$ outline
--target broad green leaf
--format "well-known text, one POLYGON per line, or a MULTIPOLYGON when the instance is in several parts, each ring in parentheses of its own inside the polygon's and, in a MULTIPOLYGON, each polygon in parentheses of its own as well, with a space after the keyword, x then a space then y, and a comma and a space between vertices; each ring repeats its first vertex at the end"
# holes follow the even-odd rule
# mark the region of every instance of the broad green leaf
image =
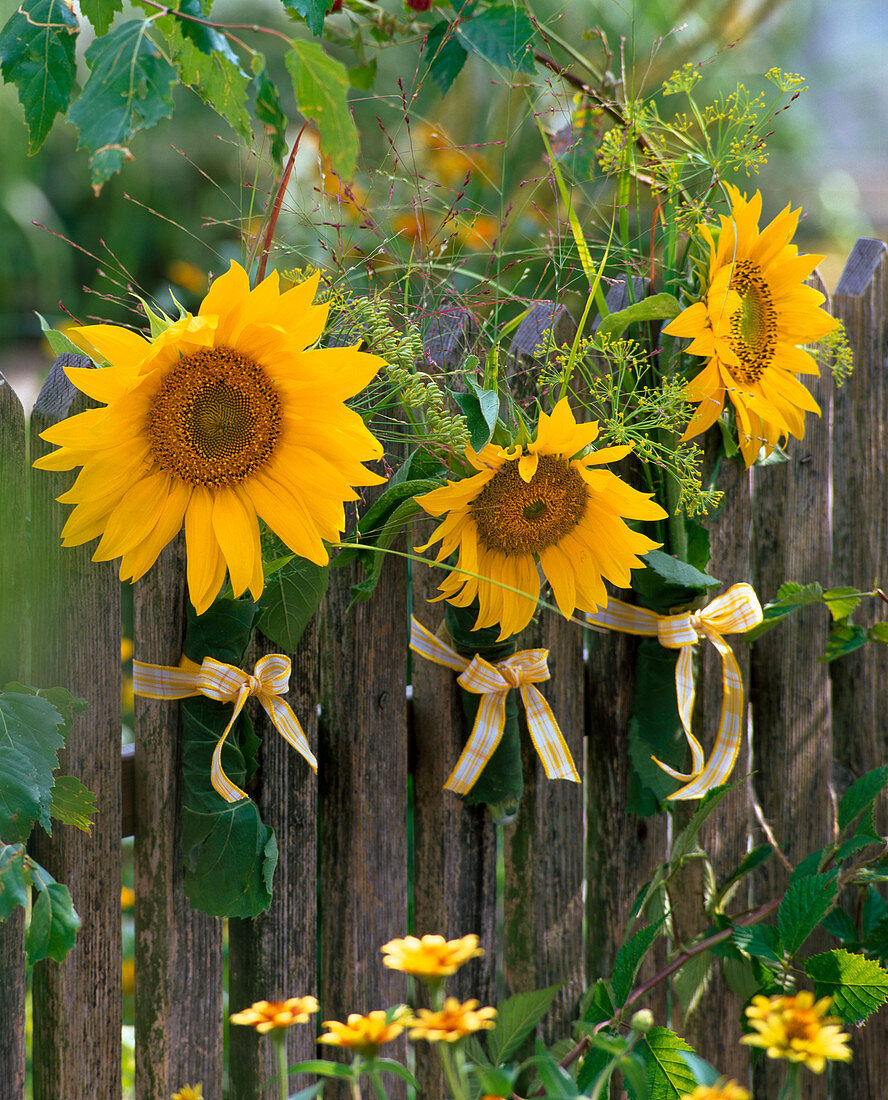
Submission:
POLYGON ((293 653, 305 629, 317 610, 329 585, 329 566, 319 566, 304 559, 295 558, 267 581, 258 605, 259 611, 257 626, 266 636, 286 653, 293 653))
POLYGON ((868 772, 852 783, 841 799, 838 808, 838 824, 841 831, 847 828, 856 817, 872 805, 878 795, 888 784, 888 764, 868 772))
MULTIPOLYGON (((667 1028, 655 1027, 647 1035, 643 1036, 635 1049, 643 1057, 646 1064, 650 1100, 678 1100, 694 1090, 696 1082, 693 1073, 681 1055, 685 1052, 694 1053, 692 1047, 683 1039, 667 1028)), ((630 1090, 630 1095, 634 1095, 634 1090, 630 1090)))
POLYGON ((888 644, 888 622, 880 622, 871 626, 867 632, 869 640, 884 644, 888 644))
POLYGON ((17 906, 27 907, 30 878, 26 868, 26 853, 24 843, 8 844, 0 844, 0 921, 6 920, 17 906))
POLYGON ((473 449, 478 453, 490 441, 497 422, 500 404, 499 394, 495 391, 483 389, 472 380, 467 378, 469 392, 453 394, 454 399, 466 417, 467 425, 471 435, 470 443, 473 449))
POLYGON ((549 987, 513 996, 499 1003, 496 1029, 487 1035, 487 1049, 492 1062, 497 1063, 507 1063, 518 1051, 524 1040, 542 1019, 550 1007, 562 983, 549 987))
POLYGON ((270 139, 272 157, 275 162, 280 164, 287 150, 286 135, 288 121, 282 110, 278 90, 267 74, 264 56, 256 52, 251 59, 251 67, 254 74, 250 83, 250 90, 253 97, 253 109, 256 117, 263 125, 266 136, 270 139))
POLYGON ((696 1054, 688 1051, 680 1051, 680 1056, 694 1076, 696 1083, 707 1087, 713 1087, 721 1076, 717 1069, 696 1054))
POLYGON ((770 858, 774 850, 770 844, 766 843, 758 846, 748 853, 740 863, 718 887, 718 896, 721 902, 725 898, 731 886, 770 858))
POLYGON ((847 655, 864 645, 867 639, 865 628, 857 624, 842 622, 834 625, 830 631, 826 649, 821 659, 827 663, 847 655))
POLYGON ((43 334, 53 353, 57 357, 62 354, 71 354, 82 356, 83 352, 63 333, 52 328, 44 317, 39 313, 35 313, 41 327, 43 334))
POLYGON ((589 987, 580 1007, 580 1016, 583 1021, 594 1024, 598 1024, 612 1019, 615 1014, 615 1010, 610 993, 604 980, 599 978, 593 986, 589 987))
POLYGON ((194 88, 207 103, 244 139, 249 140, 251 133, 250 117, 247 111, 248 79, 239 66, 236 56, 233 60, 219 47, 201 48, 200 40, 186 34, 183 29, 187 24, 170 16, 157 22, 169 45, 172 58, 178 67, 182 83, 194 88))
POLYGON ((67 111, 76 74, 75 47, 80 23, 64 0, 23 0, 0 32, 0 70, 5 81, 15 84, 29 132, 29 153, 33 154, 40 148, 49 132, 57 115, 67 111))
POLYGON ((52 790, 51 816, 64 824, 73 826, 90 835, 93 822, 90 820, 97 811, 95 795, 76 778, 72 776, 58 776, 55 780, 52 790))
POLYGON ((691 957, 676 973, 672 978, 673 990, 682 1007, 685 1022, 696 1008, 710 984, 714 963, 708 952, 701 952, 691 957))
POLYGON ((618 1068, 623 1076, 625 1088, 632 1100, 650 1100, 651 1095, 647 1071, 648 1067, 643 1056, 637 1049, 630 1052, 621 1059, 618 1068))
POLYGON ((679 651, 665 648, 654 639, 641 639, 636 660, 635 681, 629 730, 629 749, 634 771, 630 784, 630 812, 647 815, 657 811, 661 801, 677 789, 679 783, 653 762, 654 757, 680 770, 686 762, 686 741, 677 708, 675 685, 675 671, 679 651))
MULTIPOLYGON (((867 926, 860 946, 870 955, 884 960, 888 959, 888 912, 881 919, 873 921, 867 926)), ((867 889, 876 889, 871 885, 867 889)))
POLYGON ((401 503, 389 516, 380 532, 373 541, 373 547, 368 555, 364 555, 365 565, 369 564, 368 577, 351 586, 352 603, 369 599, 377 586, 386 557, 386 552, 400 532, 421 513, 421 507, 412 497, 401 503))
POLYGON ((696 808, 689 822, 674 841, 670 859, 670 868, 673 873, 679 869, 690 853, 694 850, 696 838, 702 826, 709 815, 729 792, 742 785, 742 781, 731 785, 723 784, 709 791, 700 802, 696 808))
POLYGON ((114 19, 115 14, 123 10, 123 0, 80 0, 80 8, 83 15, 89 20, 96 32, 97 36, 102 36, 108 31, 114 19))
POLYGON ((829 910, 837 892, 836 873, 815 874, 796 880, 789 885, 778 910, 777 925, 781 941, 789 954, 795 954, 829 910))
POLYGON ((377 71, 377 61, 374 57, 370 62, 360 65, 349 67, 347 72, 350 85, 354 88, 363 91, 371 91, 375 83, 377 71))
POLYGON ((149 128, 173 112, 172 88, 178 78, 177 70, 163 56, 150 36, 151 24, 144 20, 129 20, 103 37, 96 39, 85 53, 90 75, 79 98, 68 115, 80 132, 78 147, 91 151, 91 172, 93 187, 96 191, 133 156, 126 145, 139 130, 149 128))
POLYGON ((455 35, 453 26, 445 20, 434 25, 428 33, 422 54, 428 63, 431 76, 443 96, 447 94, 452 84, 464 66, 468 54, 455 35))
POLYGON ((735 925, 732 929, 732 940, 737 947, 749 955, 762 960, 767 963, 779 966, 783 963, 782 947, 777 930, 771 925, 735 925))
MULTIPOLYGON (((357 558, 369 556, 369 552, 385 532, 386 526, 396 510, 405 502, 441 486, 441 481, 437 478, 422 478, 396 481, 393 477, 379 497, 361 518, 358 524, 360 543, 345 545, 332 563, 337 567, 345 565, 357 558)), ((422 509, 417 505, 416 514, 422 509)))
POLYGON ((380 1070, 394 1074, 402 1079, 413 1089, 419 1089, 419 1085, 415 1078, 405 1066, 393 1059, 385 1058, 376 1058, 375 1063, 376 1067, 380 1070))
POLYGON ((696 569, 677 558, 658 550, 652 550, 643 555, 643 559, 648 567, 661 579, 671 584, 685 588, 698 589, 706 589, 720 585, 721 581, 704 572, 696 569))
POLYGON ((533 72, 533 57, 530 49, 534 33, 533 25, 522 7, 498 6, 485 9, 478 15, 455 24, 454 29, 461 43, 467 50, 480 56, 495 65, 526 72, 533 72))
MULTIPOLYGON (((177 20, 185 37, 192 41, 202 53, 220 53, 235 66, 239 66, 240 60, 225 34, 214 27, 199 23, 191 19, 177 20)), ((213 0, 179 0, 176 10, 184 14, 200 18, 207 15, 213 0)))
POLYGON ((64 721, 63 716, 46 698, 8 691, 0 695, 0 838, 8 842, 27 840, 36 820, 51 834, 50 810, 54 771, 58 766, 58 752, 65 742, 61 731, 64 721))
POLYGON ((314 36, 318 37, 322 34, 325 16, 332 8, 333 0, 281 0, 285 9, 297 12, 302 17, 314 36))
POLYGON ((809 958, 804 966, 808 974, 814 980, 816 997, 834 996, 833 1010, 848 1024, 856 1024, 861 1022, 888 1000, 888 973, 879 963, 840 948, 809 958))
POLYGON ((838 621, 847 618, 859 605, 861 601, 861 594, 857 588, 845 586, 826 589, 823 594, 823 599, 834 621, 838 621))
POLYGON ((26 950, 29 966, 47 957, 61 963, 74 945, 77 931, 82 923, 74 909, 68 887, 52 881, 43 886, 32 909, 31 918, 26 938, 26 950))
POLYGON ((347 99, 349 85, 347 71, 342 63, 328 55, 318 43, 297 40, 284 58, 292 82, 298 110, 306 117, 314 120, 320 132, 322 150, 331 160, 334 171, 344 180, 352 180, 356 166, 358 149, 358 137, 347 99))
POLYGON ((763 608, 763 622, 746 633, 745 638, 752 641, 773 627, 781 619, 802 607, 823 603, 823 588, 817 581, 807 585, 802 585, 795 582, 787 582, 778 589, 777 599, 766 604, 763 608))
POLYGON ((662 919, 637 932, 621 946, 615 957, 611 982, 614 1006, 618 1009, 622 1007, 632 990, 632 985, 640 965, 657 936, 663 923, 662 919))
POLYGON ((622 310, 611 313, 600 321, 597 333, 618 339, 631 324, 670 319, 678 316, 681 311, 681 307, 678 301, 672 294, 660 293, 644 299, 622 310))
POLYGON ((857 929, 852 918, 844 909, 837 907, 827 914, 822 923, 825 930, 844 946, 853 946, 857 944, 859 939, 857 929))
MULTIPOLYGON (((580 1066, 577 1078, 577 1089, 588 1096, 601 1075, 610 1064, 612 1057, 610 1053, 597 1047, 593 1047, 584 1057, 580 1066)), ((610 1088, 610 1081, 608 1080, 598 1094, 599 1100, 608 1100, 610 1088)), ((614 1033, 603 1033, 612 1035, 614 1033)))

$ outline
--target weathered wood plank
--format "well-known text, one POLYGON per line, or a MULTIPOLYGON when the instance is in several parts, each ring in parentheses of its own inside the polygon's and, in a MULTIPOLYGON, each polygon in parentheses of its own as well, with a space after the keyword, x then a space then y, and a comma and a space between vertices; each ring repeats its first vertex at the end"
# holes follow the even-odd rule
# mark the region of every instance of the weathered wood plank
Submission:
MULTIPOLYGON (((853 584, 864 590, 888 583, 888 494, 885 489, 888 454, 888 247, 881 241, 862 239, 854 246, 834 295, 834 313, 844 321, 854 355, 854 375, 835 395, 833 439, 833 505, 832 584, 853 584)), ((888 676, 888 647, 871 643, 830 665, 837 792, 840 796, 847 784, 888 759, 888 710, 885 705, 888 676)), ((850 1100, 882 1093, 888 1073, 888 1015, 883 1008, 854 1038, 854 1063, 835 1072, 834 1100, 850 1100)), ((870 600, 855 613, 855 621, 865 626, 888 619, 886 605, 870 600)), ((886 832, 886 799, 881 798, 876 815, 880 832, 886 832)))
MULTIPOLYGON (((63 549, 59 532, 69 512, 53 499, 70 486, 73 476, 42 471, 32 473, 32 679, 39 687, 60 684, 89 702, 89 712, 78 717, 69 733, 61 771, 78 776, 97 796, 97 816, 91 837, 70 826, 55 825, 53 839, 34 834, 35 857, 59 880, 67 884, 83 922, 74 948, 63 965, 48 961, 37 965, 34 976, 34 1100, 89 1100, 121 1094, 121 935, 120 912, 121 859, 120 760, 120 589, 113 565, 91 563, 91 548, 63 549)), ((55 364, 32 412, 31 454, 34 458, 52 449, 38 437, 47 427, 87 407, 87 402, 68 382, 61 367, 89 365, 80 356, 62 356, 55 364)))
MULTIPOLYGON (((135 951, 136 1100, 165 1100, 184 1085, 202 1081, 206 1096, 222 1094, 222 922, 190 908, 183 892, 182 835, 181 722, 179 704, 136 697, 135 706, 134 800, 135 806, 135 951)), ((185 550, 182 535, 163 550, 155 566, 136 584, 134 596, 135 657, 150 664, 177 665, 182 652, 185 629, 185 550)))
MULTIPOLYGON (((256 732, 262 740, 254 795, 263 820, 275 830, 279 854, 270 909, 253 920, 229 920, 229 1002, 232 1013, 260 1000, 280 1001, 295 996, 316 995, 318 987, 317 946, 317 779, 304 759, 287 744, 261 710, 253 714, 256 732)), ((234 1100, 253 1100, 262 1085, 278 1071, 271 1044, 251 1028, 231 1027, 229 1033, 230 1097, 234 1100)), ((293 657, 293 672, 287 697, 313 749, 317 752, 318 642, 316 618, 307 628, 293 657)), ((286 1037, 289 1063, 316 1056, 314 1022, 291 1028, 286 1037)), ((262 635, 257 633, 248 662, 250 669, 263 655, 280 651, 262 635)), ((295 1079, 290 1082, 292 1092, 299 1087, 295 1079)))
MULTIPOLYGON (((28 682, 26 616, 28 592, 25 518, 26 456, 26 432, 22 404, 5 379, 0 373, 0 560, 2 564, 0 598, 0 688, 9 681, 28 682)), ((25 911, 19 907, 0 926, 0 1019, 5 1020, 5 1040, 0 1046, 0 1095, 13 1100, 23 1100, 25 1085, 25 972, 24 949, 25 911)))

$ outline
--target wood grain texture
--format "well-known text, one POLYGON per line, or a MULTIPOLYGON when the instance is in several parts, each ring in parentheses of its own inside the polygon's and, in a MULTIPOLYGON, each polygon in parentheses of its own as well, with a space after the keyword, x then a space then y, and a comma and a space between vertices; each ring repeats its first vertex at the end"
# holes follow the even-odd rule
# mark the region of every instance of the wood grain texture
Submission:
MULTIPOLYGON (((257 802, 263 821, 275 829, 279 856, 273 884, 273 900, 268 910, 253 920, 229 920, 229 1011, 238 1011, 259 1000, 281 1001, 294 996, 317 995, 317 778, 304 759, 280 736, 261 708, 251 712, 256 732, 261 738, 258 775, 251 782, 251 795, 257 802)), ((229 1027, 229 1094, 232 1100, 253 1100, 261 1086, 278 1071, 271 1044, 250 1027, 229 1027)), ((318 651, 316 618, 307 627, 294 656, 288 699, 313 749, 317 752, 318 651)), ((286 1037, 289 1063, 316 1056, 316 1020, 290 1029, 286 1037)), ((250 668, 263 656, 280 650, 257 631, 247 663, 250 668)), ((311 1082, 290 1079, 291 1092, 311 1082)))
MULTIPOLYGON (((120 806, 120 587, 113 565, 91 563, 92 547, 61 548, 59 532, 70 511, 54 501, 73 482, 72 474, 35 470, 32 474, 32 681, 39 686, 61 685, 88 701, 90 709, 75 720, 61 757, 61 774, 75 774, 97 797, 97 812, 92 835, 55 823, 52 840, 38 831, 32 840, 35 856, 57 880, 66 883, 83 922, 76 944, 63 965, 47 960, 34 968, 34 1100, 89 1100, 121 1094, 121 1039, 120 806)), ((61 366, 87 366, 80 356, 62 356, 54 365, 34 407, 31 423, 31 452, 33 459, 53 449, 38 437, 41 430, 87 408, 86 399, 68 383, 61 366)))
MULTIPOLYGON (((496 831, 485 806, 467 806, 461 797, 442 788, 469 735, 454 672, 412 654, 411 772, 413 777, 414 833, 413 886, 414 890, 414 934, 439 933, 450 939, 476 932, 486 955, 467 964, 446 982, 448 993, 463 1000, 476 997, 483 1005, 495 1004, 497 956, 496 831)), ((411 568, 414 615, 434 633, 443 618, 442 606, 425 602, 435 594, 443 573, 414 561, 411 568)), ((431 1044, 420 1043, 415 1046, 417 1074, 424 1096, 437 1100, 445 1095, 439 1060, 431 1044)), ((411 545, 422 545, 435 525, 429 521, 416 525, 411 535, 411 545)))
MULTIPOLYGON (((135 810, 135 948, 136 1100, 165 1100, 184 1085, 203 1081, 205 1096, 222 1095, 222 921, 190 908, 183 889, 181 794, 181 721, 179 704, 136 697, 135 706, 134 802, 135 810)), ((182 535, 164 549, 155 565, 134 587, 135 658, 150 663, 176 666, 182 653, 185 628, 185 549, 182 535)))
MULTIPOLYGON (((854 355, 854 374, 835 395, 833 441, 833 535, 831 584, 852 584, 864 590, 888 584, 888 494, 885 487, 888 464, 888 247, 883 242, 864 238, 855 244, 834 295, 834 314, 844 321, 854 355)), ((888 761, 888 708, 884 705, 888 688, 888 646, 871 644, 831 664, 837 795, 859 775, 888 761)), ((883 1094, 888 1073, 888 1011, 883 1007, 853 1038, 854 1062, 835 1071, 834 1100, 851 1100, 883 1094)), ((888 619, 888 607, 875 600, 865 602, 853 618, 863 626, 888 619)), ((877 827, 881 833, 888 832, 888 801, 883 794, 877 805, 877 827)))
MULTIPOLYGON (((28 683, 27 608, 28 595, 25 514, 26 462, 26 438, 24 414, 20 400, 0 373, 0 564, 0 687, 13 680, 28 683)), ((0 1018, 6 1022, 4 1042, 0 1046, 0 1095, 11 1100, 23 1100, 25 1087, 25 965, 24 952, 25 910, 18 907, 0 926, 0 1018)))

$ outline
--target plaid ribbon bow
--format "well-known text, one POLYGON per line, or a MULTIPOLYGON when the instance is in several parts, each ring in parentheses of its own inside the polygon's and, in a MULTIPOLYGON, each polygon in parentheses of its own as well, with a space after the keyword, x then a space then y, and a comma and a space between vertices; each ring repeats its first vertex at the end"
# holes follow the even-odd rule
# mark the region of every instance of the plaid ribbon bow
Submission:
POLYGON ((608 627, 621 632, 658 638, 662 646, 680 649, 675 676, 679 715, 693 756, 693 770, 688 774, 680 773, 653 757, 660 768, 686 784, 670 795, 670 799, 683 800, 701 798, 708 791, 726 781, 736 761, 742 739, 743 686, 738 662, 722 634, 744 633, 762 621, 763 615, 759 601, 750 585, 743 583, 734 586, 698 612, 661 616, 650 610, 611 599, 605 608, 585 616, 590 624, 608 627), (691 717, 695 696, 695 688, 692 665, 692 649, 705 636, 722 657, 723 697, 721 718, 715 744, 709 760, 705 762, 702 748, 691 732, 691 717))
POLYGON ((291 660, 283 654, 270 654, 259 659, 252 675, 208 656, 200 666, 183 655, 179 667, 153 665, 137 661, 133 662, 133 694, 152 699, 173 700, 202 695, 219 701, 234 703, 234 713, 215 747, 212 760, 211 781, 214 789, 230 804, 248 796, 229 779, 221 766, 222 746, 249 696, 256 696, 277 730, 307 761, 313 770, 317 771, 317 762, 298 720, 287 702, 281 697, 287 690, 291 667, 291 660))
POLYGON ((533 684, 550 679, 547 663, 548 651, 543 649, 521 651, 494 665, 476 654, 471 660, 462 656, 411 617, 410 649, 427 659, 460 672, 458 682, 464 690, 481 695, 474 728, 444 788, 462 795, 471 789, 499 743, 505 728, 505 703, 509 689, 519 689, 526 710, 528 730, 548 778, 580 781, 573 759, 549 704, 533 684))

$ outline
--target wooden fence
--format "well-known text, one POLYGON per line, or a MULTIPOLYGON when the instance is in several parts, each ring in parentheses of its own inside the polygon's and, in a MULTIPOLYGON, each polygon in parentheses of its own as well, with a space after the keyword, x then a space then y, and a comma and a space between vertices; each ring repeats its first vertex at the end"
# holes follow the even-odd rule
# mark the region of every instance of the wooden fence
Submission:
MULTIPOLYGON (((290 699, 320 759, 317 779, 275 733, 264 727, 257 801, 281 849, 271 910, 254 921, 229 920, 228 995, 232 1011, 258 999, 316 993, 325 1019, 393 1004, 407 995, 406 979, 380 966, 379 945, 407 932, 410 907, 415 932, 479 933, 488 953, 453 980, 455 991, 491 1004, 501 975, 507 993, 563 982, 554 1013, 541 1030, 547 1041, 563 1036, 585 983, 609 971, 635 891, 669 849, 670 824, 665 814, 641 820, 625 813, 629 769, 625 739, 636 641, 619 635, 588 635, 551 614, 543 615, 531 641, 549 648, 552 680, 544 687, 584 777, 582 786, 546 781, 530 753, 518 821, 497 831, 486 815, 441 788, 466 736, 454 676, 435 665, 407 659, 408 569, 393 558, 373 600, 347 612, 352 567, 333 571, 330 593, 295 654, 290 699), (504 863, 504 886, 498 901, 497 847, 504 863)), ((6 535, 0 606, 0 685, 15 676, 43 686, 62 684, 91 703, 70 734, 64 767, 98 794, 99 811, 91 838, 65 826, 33 840, 36 856, 70 890, 84 924, 66 964, 40 963, 33 974, 33 1087, 36 1100, 104 1100, 120 1094, 122 773, 120 743, 120 590, 113 564, 93 565, 89 548, 62 550, 58 534, 67 510, 53 502, 71 476, 29 471, 27 463, 47 449, 38 432, 80 408, 81 397, 54 377, 45 386, 31 417, 28 459, 22 407, 0 378, 0 522, 6 535), (30 526, 24 519, 30 477, 30 526)), ((712 572, 728 583, 749 579, 764 603, 785 579, 870 586, 888 581, 888 247, 876 240, 860 240, 851 254, 831 306, 846 325, 855 355, 855 376, 840 390, 826 373, 815 392, 823 411, 783 466, 751 471, 725 460, 717 472, 726 503, 711 520, 712 572)), ((763 836, 747 795, 752 792, 790 859, 797 859, 830 838, 836 790, 888 759, 888 649, 873 644, 829 666, 821 662, 828 626, 822 608, 798 614, 750 647, 737 641, 753 715, 751 755, 738 763, 737 776, 753 771, 748 791, 735 790, 709 819, 702 840, 722 872, 763 836)), ((223 922, 189 909, 181 888, 177 707, 138 699, 131 782, 135 859, 137 1098, 164 1100, 186 1083, 202 1080, 208 1100, 223 1094, 223 922)), ((135 590, 135 656, 154 663, 175 664, 181 652, 184 614, 182 546, 174 542, 135 590)), ((746 1081, 749 1052, 737 1045, 741 1002, 715 974, 699 1008, 686 1025, 661 986, 652 993, 652 1008, 725 1072, 746 1081)), ((0 1098, 19 1100, 25 1089, 23 919, 20 911, 0 927, 0 1098)), ((880 1098, 888 1078, 888 1028, 883 1010, 854 1040, 854 1063, 822 1078, 808 1074, 805 1096, 841 1100, 880 1098)), ((274 1072, 267 1050, 250 1029, 230 1029, 228 1096, 245 1100, 274 1072)), ((703 655, 695 728, 711 741, 720 710, 720 678, 709 653, 703 655)), ((702 928, 693 863, 676 901, 677 936, 684 940, 702 928)), ((436 624, 441 610, 424 602, 438 580, 429 569, 412 569, 413 602, 426 623, 436 624)), ((781 895, 786 873, 772 859, 751 902, 781 895)), ((290 1059, 315 1056, 313 1029, 305 1026, 290 1033, 290 1059)), ((777 1095, 770 1066, 757 1071, 758 1100, 777 1095)), ((440 1093, 428 1061, 417 1067, 432 1096, 440 1093)), ((859 622, 884 618, 884 607, 864 606, 859 622)), ((665 960, 663 945, 643 974, 665 960)))

